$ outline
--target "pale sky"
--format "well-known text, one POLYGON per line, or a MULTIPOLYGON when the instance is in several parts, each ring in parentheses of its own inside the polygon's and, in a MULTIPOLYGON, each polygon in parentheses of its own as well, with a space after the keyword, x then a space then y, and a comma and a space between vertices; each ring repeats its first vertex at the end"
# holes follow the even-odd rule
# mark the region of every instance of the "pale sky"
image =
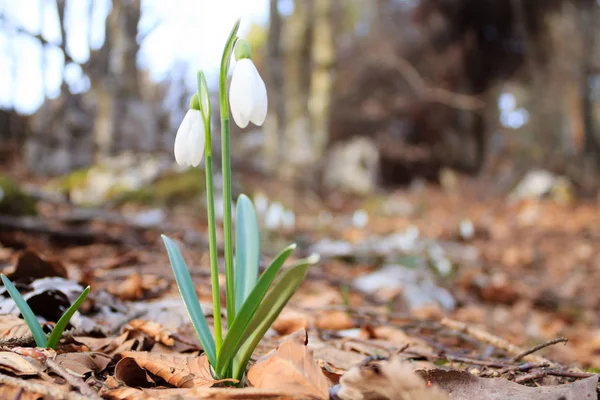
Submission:
MULTIPOLYGON (((187 66, 186 78, 192 88, 195 84, 197 68, 203 68, 209 80, 216 78, 223 45, 235 20, 242 17, 239 34, 243 36, 252 23, 267 24, 269 0, 142 0, 142 16, 139 27, 142 35, 151 27, 157 26, 142 43, 138 61, 140 67, 149 71, 152 78, 158 81, 166 78, 174 65, 183 64, 187 66)), ((38 41, 25 35, 7 36, 7 25, 0 25, 0 107, 9 107, 13 102, 20 113, 33 113, 42 102, 42 73, 45 72, 47 96, 54 97, 59 93, 62 58, 60 50, 48 48, 45 53, 46 71, 41 71, 42 52, 38 41)), ((110 0, 71 0, 67 0, 67 47, 74 60, 83 63, 89 58, 88 39, 91 30, 91 41, 93 49, 100 47, 104 39, 103 24, 110 7, 110 0), (87 17, 90 1, 94 4, 93 25, 89 26, 87 17)), ((4 13, 8 20, 34 34, 39 34, 43 16, 44 28, 42 34, 50 43, 60 44, 60 35, 54 0, 0 0, 0 13, 4 13), (39 12, 44 3, 44 13, 39 12)), ((89 84, 82 77, 79 66, 72 66, 66 70, 67 79, 73 91, 85 91, 89 84)))

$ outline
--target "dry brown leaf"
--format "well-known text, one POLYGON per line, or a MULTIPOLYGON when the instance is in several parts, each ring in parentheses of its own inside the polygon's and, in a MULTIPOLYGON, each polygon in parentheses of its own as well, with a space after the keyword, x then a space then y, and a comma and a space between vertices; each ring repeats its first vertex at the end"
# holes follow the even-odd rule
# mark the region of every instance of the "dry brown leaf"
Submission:
POLYGON ((0 370, 19 376, 33 376, 38 375, 41 371, 40 367, 35 365, 28 361, 26 357, 20 355, 12 352, 0 351, 0 370))
POLYGON ((212 377, 207 357, 203 355, 199 357, 188 357, 157 353, 139 352, 133 352, 129 351, 122 354, 123 359, 118 362, 115 368, 115 377, 131 386, 137 386, 131 383, 134 372, 134 363, 140 368, 150 373, 163 379, 168 383, 176 387, 182 388, 203 387, 209 387, 217 383, 228 381, 236 381, 231 379, 225 380, 216 380, 212 377))
POLYGON ((252 388, 249 387, 240 389, 228 388, 206 388, 202 387, 194 388, 160 389, 138 389, 126 387, 122 387, 100 393, 105 398, 111 400, 145 400, 154 399, 193 400, 201 399, 250 400, 258 400, 262 399, 271 400, 293 400, 306 399, 306 395, 291 393, 286 393, 275 390, 252 388))
POLYGON ((434 386, 429 385, 418 375, 414 371, 410 364, 402 362, 398 357, 387 360, 368 360, 350 369, 340 380, 340 384, 335 391, 336 398, 343 400, 367 400, 382 399, 405 400, 440 400, 449 399, 445 392, 434 386))
POLYGON ((68 371, 81 377, 89 373, 99 373, 105 370, 105 369, 113 358, 102 353, 92 352, 78 352, 76 353, 65 353, 57 355, 55 360, 68 371))
POLYGON ((302 394, 310 398, 328 399, 328 382, 323 372, 313 358, 313 351, 306 346, 308 339, 306 330, 299 330, 291 335, 277 348, 259 359, 250 369, 248 373, 248 381, 257 388, 282 390, 286 392, 302 394))
POLYGON ((107 291, 123 300, 130 300, 130 301, 143 299, 144 295, 144 291, 142 277, 139 273, 135 272, 130 275, 125 280, 112 283, 108 286, 107 291))
POLYGON ((13 272, 5 274, 13 281, 16 281, 20 279, 27 279, 31 280, 48 277, 60 277, 68 279, 67 269, 65 267, 60 261, 47 258, 31 250, 26 250, 19 254, 17 262, 13 272))
POLYGON ((340 310, 333 310, 327 311, 319 312, 317 318, 316 324, 317 328, 325 330, 342 330, 349 329, 355 327, 355 323, 348 313, 344 311, 340 310))
POLYGON ((327 345, 314 349, 314 357, 315 359, 326 375, 333 383, 337 384, 341 376, 349 369, 363 360, 364 356, 356 352, 346 351, 327 345))
POLYGON ((133 320, 128 323, 134 329, 136 329, 150 336, 155 340, 167 346, 174 346, 176 340, 172 337, 173 333, 165 328, 160 324, 152 321, 140 320, 133 320))
POLYGON ((315 318, 306 312, 291 309, 286 307, 274 322, 271 327, 278 333, 283 336, 288 335, 300 329, 308 329, 309 327, 314 325, 315 318))
POLYGON ((0 315, 0 335, 3 340, 18 339, 24 340, 25 338, 32 337, 31 333, 25 321, 17 316, 10 314, 0 315))
POLYGON ((594 376, 568 384, 539 387, 529 387, 504 379, 481 378, 464 371, 433 369, 435 370, 417 371, 429 383, 433 383, 452 394, 452 400, 467 400, 479 398, 491 400, 517 399, 522 400, 561 400, 596 399, 596 388, 598 381, 598 376, 594 376))

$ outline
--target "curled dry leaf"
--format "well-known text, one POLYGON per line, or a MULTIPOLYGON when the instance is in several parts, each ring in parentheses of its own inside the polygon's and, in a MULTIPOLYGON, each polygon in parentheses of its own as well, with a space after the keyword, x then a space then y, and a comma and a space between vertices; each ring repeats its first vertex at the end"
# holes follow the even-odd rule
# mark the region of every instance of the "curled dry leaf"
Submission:
POLYGON ((33 376, 38 375, 41 371, 40 367, 35 365, 27 360, 27 358, 18 354, 11 352, 2 351, 0 354, 0 371, 7 372, 19 376, 33 376))
POLYGON ((334 383, 338 383, 340 377, 348 370, 363 360, 364 356, 355 352, 342 350, 329 345, 325 345, 314 350, 314 358, 330 380, 334 383))
POLYGON ((277 349, 273 350, 262 357, 251 367, 248 373, 248 380, 255 388, 276 389, 285 392, 302 394, 307 398, 328 399, 328 381, 321 369, 314 359, 312 350, 306 346, 308 339, 306 330, 299 330, 288 337, 277 349))
POLYGON ((203 387, 209 387, 215 384, 227 381, 234 382, 238 381, 230 379, 222 380, 216 380, 212 377, 207 357, 203 355, 199 357, 192 357, 178 356, 158 353, 138 352, 123 352, 123 358, 117 364, 115 368, 115 377, 131 386, 138 386, 132 377, 141 375, 136 370, 135 366, 163 379, 168 383, 176 387, 182 388, 203 387))
POLYGON ((442 400, 449 399, 446 393, 437 387, 426 384, 424 380, 414 372, 410 364, 402 362, 398 357, 387 360, 367 360, 349 370, 340 380, 340 384, 334 390, 333 398, 341 400, 367 400, 382 399, 405 400, 442 400))
POLYGON ((175 340, 172 336, 172 332, 166 329, 160 324, 152 321, 140 320, 134 320, 129 322, 129 325, 134 329, 136 329, 150 336, 155 340, 167 346, 175 346, 175 340))
POLYGON ((17 262, 13 272, 6 274, 13 282, 22 279, 32 280, 49 277, 60 277, 66 279, 68 278, 68 273, 66 267, 60 261, 47 258, 31 250, 26 250, 19 254, 17 262))
POLYGON ((98 374, 105 370, 105 369, 113 358, 102 353, 92 352, 78 352, 76 353, 64 353, 56 356, 56 361, 69 372, 82 377, 92 372, 98 374))
POLYGON ((25 321, 16 315, 7 314, 5 315, 0 315, 0 337, 5 341, 19 341, 23 342, 30 338, 33 340, 31 333, 25 321))
POLYGON ((249 387, 240 389, 222 388, 207 388, 203 387, 191 388, 163 389, 141 389, 126 387, 121 387, 101 392, 103 398, 111 400, 148 400, 153 399, 194 400, 201 399, 246 400, 303 400, 307 397, 301 394, 287 393, 275 390, 253 388, 249 387))
POLYGON ((482 398, 489 400, 517 399, 522 400, 558 400, 597 399, 596 389, 598 382, 598 376, 594 376, 568 384, 539 387, 529 387, 504 379, 481 378, 464 371, 433 369, 435 370, 417 371, 427 382, 436 384, 451 394, 453 400, 464 400, 482 398))

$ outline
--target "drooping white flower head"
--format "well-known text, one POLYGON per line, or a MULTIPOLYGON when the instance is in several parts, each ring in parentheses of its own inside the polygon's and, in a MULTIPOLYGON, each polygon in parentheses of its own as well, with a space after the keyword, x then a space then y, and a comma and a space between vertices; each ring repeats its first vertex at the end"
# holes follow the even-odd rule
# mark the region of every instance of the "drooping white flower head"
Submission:
POLYGON ((259 126, 263 124, 266 118, 268 105, 267 93, 265 84, 250 58, 250 53, 248 43, 239 38, 235 47, 235 51, 237 62, 233 74, 229 94, 231 111, 234 121, 240 128, 244 128, 251 122, 259 126))
POLYGON ((187 112, 177 132, 174 147, 174 151, 176 162, 183 166, 198 166, 202 159, 205 148, 205 126, 203 117, 201 111, 193 106, 195 104, 193 98, 191 107, 187 112))

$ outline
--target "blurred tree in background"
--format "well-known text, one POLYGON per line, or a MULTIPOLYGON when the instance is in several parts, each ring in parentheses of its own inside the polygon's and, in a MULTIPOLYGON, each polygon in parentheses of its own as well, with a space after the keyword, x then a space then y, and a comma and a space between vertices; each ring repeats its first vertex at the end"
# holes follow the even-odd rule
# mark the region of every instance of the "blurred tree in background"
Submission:
MULTIPOLYGON (((483 170, 515 176, 534 165, 568 174, 583 189, 597 188, 600 163, 600 42, 599 3, 595 0, 373 0, 262 0, 268 13, 268 26, 256 25, 250 33, 258 66, 267 81, 270 102, 269 115, 263 131, 261 167, 283 178, 368 194, 379 184, 407 183, 417 177, 438 181, 441 170, 447 168, 475 175, 483 170)), ((63 77, 70 64, 78 64, 90 83, 87 92, 73 94, 64 80, 58 97, 47 99, 34 115, 26 119, 9 107, 0 113, 0 134, 7 160, 17 155, 33 173, 61 174, 125 151, 150 152, 170 150, 175 131, 171 116, 185 109, 189 88, 179 93, 176 105, 163 102, 172 87, 182 84, 178 70, 163 82, 154 83, 136 61, 147 32, 140 32, 141 0, 113 0, 104 22, 105 40, 84 63, 77 63, 69 53, 65 15, 69 0, 40 1, 40 7, 56 7, 62 39, 58 47, 64 57, 63 77)), ((40 33, 26 31, 2 12, 0 19, 4 35, 28 34, 45 47, 56 47, 40 33)), ((89 17, 91 25, 94 2, 90 2, 89 17)))

